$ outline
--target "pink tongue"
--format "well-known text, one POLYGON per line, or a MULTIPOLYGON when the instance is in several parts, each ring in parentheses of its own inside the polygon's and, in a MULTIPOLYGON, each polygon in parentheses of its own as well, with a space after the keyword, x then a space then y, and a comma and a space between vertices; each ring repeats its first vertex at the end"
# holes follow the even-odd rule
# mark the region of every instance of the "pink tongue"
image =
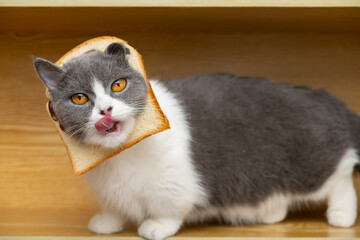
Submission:
POLYGON ((114 130, 113 128, 116 123, 117 122, 110 117, 107 116, 102 118, 97 122, 95 123, 95 127, 99 133, 104 135, 108 133, 113 131, 114 130))

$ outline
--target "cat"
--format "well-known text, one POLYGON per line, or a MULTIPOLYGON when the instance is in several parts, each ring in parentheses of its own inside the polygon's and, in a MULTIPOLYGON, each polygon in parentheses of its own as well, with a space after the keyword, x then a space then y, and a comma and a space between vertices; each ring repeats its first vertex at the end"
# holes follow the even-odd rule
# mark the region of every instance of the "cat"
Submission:
MULTIPOLYGON (((138 225, 138 234, 147 239, 160 240, 176 234, 182 225, 204 223, 213 220, 232 225, 261 223, 270 224, 282 221, 294 206, 311 202, 327 202, 326 218, 329 224, 338 227, 350 227, 355 223, 357 212, 357 200, 352 178, 353 169, 359 169, 359 158, 357 152, 360 147, 360 118, 343 103, 324 90, 313 90, 306 87, 295 87, 258 78, 240 77, 223 73, 187 77, 162 82, 151 80, 151 86, 163 111, 169 119, 171 129, 151 136, 99 165, 84 175, 100 204, 102 211, 91 219, 88 226, 90 231, 103 234, 121 232, 126 222, 130 221, 138 225)), ((129 66, 124 46, 119 43, 112 43, 104 52, 92 51, 76 58, 61 67, 41 58, 34 59, 34 67, 40 79, 49 90, 54 111, 65 131, 82 142, 110 148, 118 147, 130 133, 137 117, 144 110, 147 88, 144 77, 129 66), (106 123, 100 121, 104 116, 108 116, 106 123)))

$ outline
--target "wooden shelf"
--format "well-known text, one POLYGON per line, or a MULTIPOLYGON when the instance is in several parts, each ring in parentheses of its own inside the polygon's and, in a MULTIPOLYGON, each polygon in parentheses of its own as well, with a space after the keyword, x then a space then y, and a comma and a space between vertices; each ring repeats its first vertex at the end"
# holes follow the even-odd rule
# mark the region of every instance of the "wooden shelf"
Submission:
MULTIPOLYGON (((98 34, 71 33, 2 33, 0 37, 0 95, 2 99, 0 103, 0 194, 0 235, 14 236, 19 235, 36 236, 40 235, 53 236, 95 236, 86 229, 89 219, 98 209, 96 202, 83 179, 73 174, 66 152, 45 111, 46 100, 43 86, 34 73, 30 55, 40 56, 54 61, 70 48, 98 34)), ((360 34, 329 34, 245 33, 238 32, 229 34, 215 33, 208 34, 166 33, 138 33, 116 34, 125 39, 142 53, 150 77, 157 77, 163 80, 174 77, 218 71, 250 76, 263 76, 280 82, 317 87, 324 87, 343 100, 354 110, 360 114, 360 82, 360 69, 357 64, 360 57, 360 34), (217 44, 226 42, 220 49, 217 44)), ((279 224, 239 227, 213 226, 209 227, 192 227, 181 230, 178 237, 345 237, 360 236, 360 216, 355 227, 344 229, 329 227, 322 213, 294 216, 279 224)), ((136 236, 135 228, 130 228, 124 233, 116 236, 136 236)), ((358 195, 360 191, 360 177, 354 179, 358 195)))
MULTIPOLYGON (((144 0, 126 1, 50 1, 0 0, 0 131, 0 239, 23 239, 9 236, 28 236, 31 240, 40 236, 57 237, 68 236, 90 237, 97 239, 103 238, 87 231, 87 224, 92 215, 98 211, 98 206, 83 178, 74 175, 63 145, 45 111, 46 99, 43 86, 36 76, 31 61, 31 56, 39 56, 54 61, 70 49, 87 39, 103 35, 114 35, 127 41, 142 54, 149 77, 163 79, 213 72, 227 72, 244 76, 259 76, 296 85, 305 85, 316 88, 323 87, 344 101, 353 110, 360 114, 360 70, 359 66, 360 52, 360 1, 355 0, 321 1, 306 0, 302 1, 172 1, 148 1, 144 0), (202 8, 190 8, 197 5, 202 8)), ((266 238, 289 237, 328 237, 343 238, 360 237, 360 215, 354 227, 344 229, 327 226, 323 211, 308 214, 292 215, 280 224, 235 227, 223 226, 190 227, 182 229, 174 239, 190 238, 219 238, 262 237, 266 238)), ((137 239, 135 227, 128 226, 125 232, 110 236, 137 239)), ((360 177, 355 177, 355 186, 360 200, 360 177)))
POLYGON ((34 0, 30 1, 22 0, 0 0, 0 6, 13 7, 360 7, 360 2, 356 0, 295 0, 297 1, 289 0, 229 0, 225 1, 217 0, 174 0, 170 1, 162 0, 154 0, 150 1, 146 0, 117 0, 113 1, 107 0, 54 0, 50 1, 44 0, 34 0))
POLYGON ((204 33, 208 34, 217 33, 230 34, 234 33, 249 32, 269 33, 273 32, 300 33, 308 32, 321 33, 349 33, 360 32, 360 8, 232 8, 168 8, 158 7, 154 8, 138 7, 121 8, 84 7, 74 8, 60 7, 56 8, 46 7, 12 7, 0 8, 0 32, 71 32, 101 34, 138 33, 165 33, 193 34, 204 33))

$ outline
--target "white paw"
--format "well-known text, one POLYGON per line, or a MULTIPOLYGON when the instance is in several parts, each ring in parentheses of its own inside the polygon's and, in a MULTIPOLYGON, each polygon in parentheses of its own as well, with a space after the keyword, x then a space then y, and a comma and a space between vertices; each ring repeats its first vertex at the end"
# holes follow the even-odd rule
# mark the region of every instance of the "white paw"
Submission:
POLYGON ((167 222, 166 220, 162 221, 157 221, 150 219, 146 219, 140 226, 138 230, 138 233, 140 236, 150 240, 162 240, 170 236, 171 236, 177 232, 180 226, 181 222, 177 221, 174 221, 170 219, 167 222))
POLYGON ((121 232, 123 229, 123 223, 120 218, 110 214, 104 213, 100 213, 102 214, 97 214, 92 217, 88 225, 88 229, 92 232, 100 234, 108 234, 112 233, 121 232))
POLYGON ((280 222, 284 220, 287 214, 287 209, 285 208, 280 208, 282 209, 275 210, 272 212, 263 217, 263 223, 268 224, 272 224, 280 222))
POLYGON ((331 210, 327 212, 327 215, 328 223, 333 226, 340 227, 350 227, 353 225, 354 225, 356 218, 356 212, 354 213, 348 211, 340 210, 331 210))

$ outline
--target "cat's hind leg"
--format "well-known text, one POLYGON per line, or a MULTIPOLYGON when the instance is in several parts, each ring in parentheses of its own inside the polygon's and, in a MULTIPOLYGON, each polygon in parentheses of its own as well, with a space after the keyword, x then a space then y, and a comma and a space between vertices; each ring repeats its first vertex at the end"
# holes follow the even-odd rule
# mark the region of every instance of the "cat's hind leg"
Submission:
POLYGON ((108 234, 120 232, 123 230, 126 221, 118 214, 115 213, 110 211, 104 211, 100 213, 93 216, 90 221, 88 225, 88 229, 92 232, 100 234, 108 234))
POLYGON ((280 222, 284 220, 287 214, 288 210, 288 200, 286 196, 282 194, 274 193, 274 194, 265 199, 261 202, 255 206, 247 205, 242 205, 222 208, 220 212, 223 219, 227 222, 231 223, 232 225, 261 223, 262 224, 271 224, 280 222))
POLYGON ((358 163, 358 157, 354 149, 350 149, 345 153, 343 157, 340 161, 336 171, 334 174, 335 177, 331 188, 328 195, 328 207, 326 215, 329 223, 331 225, 339 227, 348 227, 352 226, 355 222, 357 213, 357 198, 353 183, 352 176, 353 170, 356 163, 358 163))
POLYGON ((328 207, 326 215, 327 215, 328 223, 331 225, 339 227, 349 227, 353 225, 355 221, 357 213, 357 199, 356 195, 351 176, 346 179, 344 179, 337 183, 337 184, 332 191, 329 196, 328 203, 328 207))

